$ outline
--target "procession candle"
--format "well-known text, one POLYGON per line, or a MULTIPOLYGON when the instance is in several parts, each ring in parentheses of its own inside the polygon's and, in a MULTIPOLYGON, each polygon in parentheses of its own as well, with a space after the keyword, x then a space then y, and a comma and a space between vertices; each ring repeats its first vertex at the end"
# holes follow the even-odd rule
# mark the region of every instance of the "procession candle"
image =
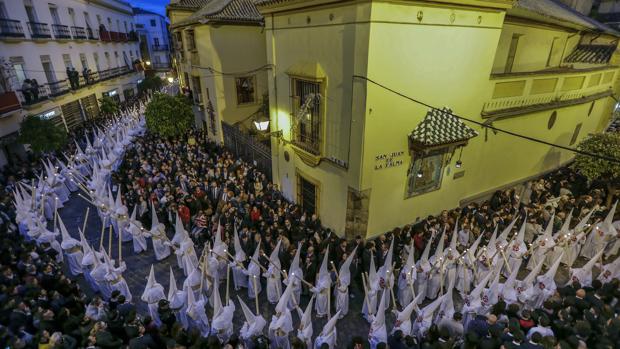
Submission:
POLYGON ((84 219, 83 223, 82 232, 84 235, 85 233, 85 231, 88 218, 89 214, 89 209, 90 209, 88 206, 87 208, 84 219))
POLYGON ((111 259, 112 256, 112 249, 111 251, 112 245, 112 226, 111 224, 108 230, 108 253, 111 259))

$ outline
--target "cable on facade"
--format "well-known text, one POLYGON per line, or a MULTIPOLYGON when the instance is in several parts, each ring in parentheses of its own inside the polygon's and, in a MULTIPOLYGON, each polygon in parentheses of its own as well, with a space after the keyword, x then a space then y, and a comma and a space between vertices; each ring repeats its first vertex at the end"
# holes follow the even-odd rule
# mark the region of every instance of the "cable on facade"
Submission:
MULTIPOLYGON (((452 112, 451 115, 463 121, 466 121, 477 125, 483 128, 490 129, 494 131, 503 133, 526 140, 573 152, 574 153, 616 163, 620 163, 620 159, 598 154, 592 153, 574 148, 553 143, 532 137, 524 135, 503 129, 458 115, 452 112)), ((388 87, 365 76, 357 75, 352 75, 355 80, 355 78, 367 81, 390 92, 408 100, 434 110, 441 110, 441 109, 404 94, 400 92, 388 87)))
POLYGON ((274 65, 272 64, 266 64, 266 65, 246 71, 236 72, 222 72, 215 69, 211 67, 205 67, 196 65, 192 65, 192 68, 205 69, 209 71, 214 75, 232 76, 236 76, 250 74, 263 70, 266 70, 274 67, 274 65))

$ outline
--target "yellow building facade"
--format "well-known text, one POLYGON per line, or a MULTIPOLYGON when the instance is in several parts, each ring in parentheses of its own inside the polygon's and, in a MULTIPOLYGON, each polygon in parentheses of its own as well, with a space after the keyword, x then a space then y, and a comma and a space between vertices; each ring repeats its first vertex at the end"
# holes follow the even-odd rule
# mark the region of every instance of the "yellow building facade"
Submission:
POLYGON ((589 134, 602 131, 607 126, 615 103, 612 95, 617 88, 618 68, 614 65, 618 34, 589 19, 547 0, 451 0, 415 1, 257 0, 256 4, 263 17, 266 47, 272 140, 273 178, 285 195, 308 211, 317 213, 324 224, 340 234, 373 236, 439 212, 488 195, 499 188, 517 184, 563 165, 573 158, 570 152, 483 127, 479 123, 555 144, 572 147, 589 134), (455 118, 452 113, 472 121, 455 118), (441 112, 445 106, 453 112, 441 112))
POLYGON ((241 124, 252 125, 252 118, 268 95, 267 90, 267 60, 262 17, 250 0, 213 1, 207 0, 181 0, 172 2, 167 8, 175 50, 174 64, 182 87, 190 88, 194 101, 212 138, 222 142, 222 121, 232 125, 241 124))

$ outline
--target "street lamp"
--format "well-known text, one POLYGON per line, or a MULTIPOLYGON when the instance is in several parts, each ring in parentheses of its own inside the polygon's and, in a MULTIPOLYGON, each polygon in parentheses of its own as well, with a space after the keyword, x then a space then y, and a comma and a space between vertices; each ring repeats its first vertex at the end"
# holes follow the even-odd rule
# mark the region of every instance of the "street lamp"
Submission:
POLYGON ((174 82, 174 78, 172 77, 168 77, 167 79, 169 83, 173 83, 174 82))
POLYGON ((269 118, 262 116, 264 117, 260 117, 254 120, 254 125, 258 131, 259 131, 263 132, 268 130, 269 128, 270 121, 269 118))
POLYGON ((145 62, 147 66, 150 66, 151 64, 151 62, 147 60, 146 62, 145 62))

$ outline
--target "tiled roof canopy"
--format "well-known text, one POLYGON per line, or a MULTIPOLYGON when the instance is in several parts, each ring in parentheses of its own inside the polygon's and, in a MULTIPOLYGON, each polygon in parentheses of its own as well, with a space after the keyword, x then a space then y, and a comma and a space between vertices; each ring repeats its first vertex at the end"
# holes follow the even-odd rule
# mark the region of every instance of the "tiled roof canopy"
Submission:
POLYGON ((616 49, 616 45, 603 45, 583 44, 577 46, 572 53, 565 58, 565 62, 570 63, 589 63, 598 64, 609 63, 612 56, 616 49))
POLYGON ((571 23, 580 27, 587 28, 596 31, 603 32, 617 36, 620 34, 612 28, 576 11, 558 0, 516 0, 512 9, 507 10, 509 15, 513 14, 519 16, 519 10, 536 14, 548 20, 555 21, 559 23, 571 23))
POLYGON ((258 24, 263 22, 263 18, 252 0, 207 0, 206 4, 188 18, 175 24, 175 27, 178 26, 199 22, 209 21, 218 22, 258 24))
POLYGON ((466 125, 460 120, 452 114, 452 110, 448 108, 440 109, 433 109, 429 111, 423 121, 419 123, 409 136, 410 145, 414 148, 428 148, 440 146, 467 142, 470 139, 478 135, 478 132, 466 125))
POLYGON ((188 9, 197 9, 207 4, 207 3, 212 0, 179 0, 178 2, 174 3, 171 2, 168 6, 169 8, 188 9))

